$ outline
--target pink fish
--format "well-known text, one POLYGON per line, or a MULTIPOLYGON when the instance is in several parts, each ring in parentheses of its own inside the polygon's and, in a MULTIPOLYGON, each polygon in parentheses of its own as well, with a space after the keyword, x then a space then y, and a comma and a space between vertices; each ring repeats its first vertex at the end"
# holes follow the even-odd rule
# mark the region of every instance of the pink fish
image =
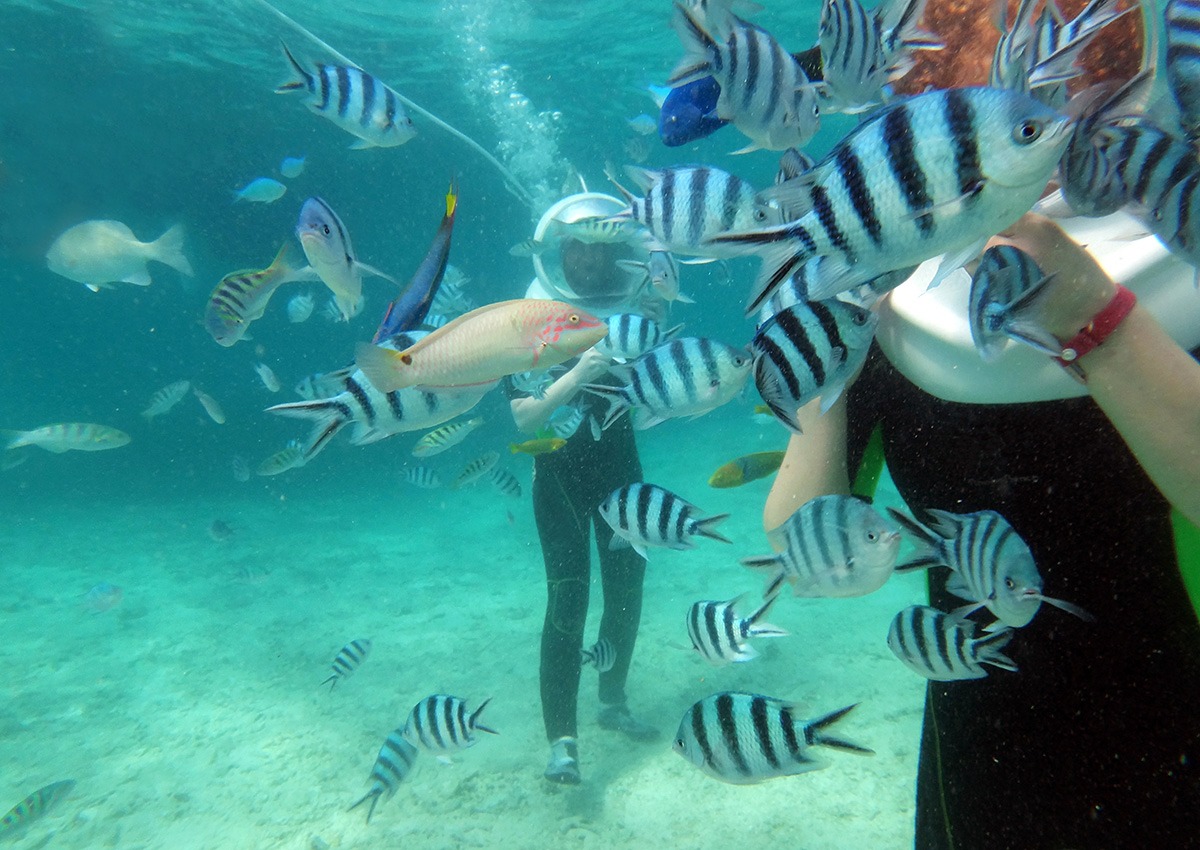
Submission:
POLYGON ((123 595, 122 588, 103 582, 93 587, 84 597, 84 606, 94 614, 102 613, 111 609, 121 602, 123 595))
POLYGON ((552 300, 518 299, 491 304, 466 313, 434 331, 406 350, 398 352, 362 343, 357 348, 357 365, 378 390, 384 393, 411 386, 447 387, 485 384, 518 372, 546 369, 564 362, 590 348, 606 336, 608 328, 603 321, 569 304, 552 300))

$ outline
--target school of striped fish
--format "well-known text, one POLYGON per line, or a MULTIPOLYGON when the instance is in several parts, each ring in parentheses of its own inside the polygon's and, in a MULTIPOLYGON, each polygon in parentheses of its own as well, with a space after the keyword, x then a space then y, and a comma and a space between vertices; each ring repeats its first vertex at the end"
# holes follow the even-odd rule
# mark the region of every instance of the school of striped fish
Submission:
MULTIPOLYGON (((570 451, 571 440, 593 439, 628 413, 637 430, 702 415, 737 399, 751 381, 778 425, 779 444, 801 428, 798 411, 814 401, 826 413, 866 359, 876 328, 875 303, 925 261, 940 260, 931 286, 976 259, 967 320, 981 358, 991 361, 1012 341, 1055 354, 1058 341, 1037 324, 1036 300, 1058 281, 1012 246, 984 249, 988 240, 1035 207, 1053 180, 1075 214, 1097 216, 1125 208, 1184 261, 1200 266, 1200 2, 1139 3, 1147 31, 1166 42, 1162 69, 1155 53, 1126 84, 1067 98, 1080 51, 1123 14, 1115 0, 1096 0, 1070 21, 1050 1, 1021 0, 996 49, 988 85, 896 97, 890 87, 913 67, 915 52, 940 50, 937 34, 921 29, 925 0, 884 0, 869 10, 858 0, 822 0, 819 27, 806 38, 819 62, 806 64, 769 31, 734 12, 734 0, 677 0, 663 13, 683 52, 668 81, 672 86, 711 85, 719 90, 709 130, 729 125, 746 140, 739 152, 782 151, 777 182, 760 190, 732 172, 704 163, 625 168, 626 187, 609 172, 627 208, 614 216, 556 223, 547 236, 645 247, 647 259, 620 266, 657 309, 599 317, 565 301, 522 299, 476 304, 466 276, 447 262, 459 190, 452 186, 438 236, 417 272, 386 312, 374 339, 360 338, 351 363, 303 378, 295 389, 301 400, 272 405, 267 413, 311 422, 311 431, 255 464, 233 457, 236 481, 290 473, 309 464, 348 426, 355 447, 417 433, 410 460, 391 474, 422 491, 490 483, 498 497, 521 498, 525 488, 493 445, 534 457, 570 451), (586 384, 587 394, 609 406, 602 416, 574 403, 558 408, 536 438, 499 441, 500 426, 468 413, 506 378, 517 391, 541 399, 560 368, 595 346, 609 361, 609 380, 586 384), (702 262, 758 258, 757 275, 747 283, 746 315, 757 320, 734 345, 662 321, 669 307, 703 309, 703 298, 683 293, 678 255, 702 262), (830 112, 857 115, 860 123, 818 160, 802 153, 830 112), (1162 76, 1170 93, 1169 108, 1150 103, 1152 85, 1162 76), (450 452, 457 460, 435 467, 425 461, 450 452)), ((692 650, 713 667, 746 663, 759 656, 751 640, 788 636, 765 620, 788 584, 799 597, 848 598, 874 593, 897 571, 949 568, 948 589, 965 603, 953 612, 910 606, 893 619, 885 641, 901 663, 927 680, 964 681, 1018 668, 1004 652, 1046 603, 1090 622, 1088 612, 1048 594, 1030 548, 999 512, 880 512, 858 497, 830 494, 802 504, 784 525, 780 552, 740 560, 766 577, 762 603, 740 597, 694 602, 681 619, 692 650), (899 559, 902 536, 916 547, 909 559, 899 559), (993 619, 977 637, 979 611, 993 619)), ((217 283, 197 319, 216 344, 227 349, 246 341, 277 290, 298 282, 326 288, 331 301, 319 314, 349 324, 365 309, 364 279, 398 280, 359 259, 345 221, 322 196, 309 195, 292 214, 293 228, 217 283)), ((855 705, 805 720, 791 702, 762 694, 720 690, 694 702, 679 723, 672 749, 712 778, 737 785, 796 775, 825 766, 816 747, 870 755, 871 750, 833 731, 855 705)), ((311 61, 283 45, 289 79, 275 91, 303 95, 308 110, 355 138, 352 148, 399 148, 418 134, 399 93, 360 67, 311 61)), ((96 220, 73 225, 55 238, 46 256, 48 269, 97 293, 123 283, 148 287, 151 261, 192 275, 178 226, 145 243, 121 222, 96 220)), ((407 780, 422 749, 443 758, 495 733, 463 697, 435 693, 416 702, 404 723, 386 736, 369 776, 366 819, 407 780)), ((733 543, 716 528, 728 514, 707 514, 687 499, 653 483, 630 480, 597 505, 615 548, 691 550, 701 540, 733 543)), ((2 432, 5 470, 21 448, 91 452, 126 446, 132 436, 107 424, 63 422, 2 432)), ((143 428, 167 419, 190 394, 213 424, 225 424, 226 411, 213 395, 182 378, 148 393, 143 428)), ((713 488, 742 486, 775 473, 783 453, 769 450, 735 458, 712 475, 713 488)), ((0 824, 0 838, 29 827, 73 788, 68 780, 43 787, 13 808, 0 824)), ((358 637, 337 651, 324 682, 332 692, 365 665, 373 643, 358 637)), ((275 178, 257 177, 234 192, 241 204, 287 206, 295 196, 275 178)), ((279 317, 301 326, 318 311, 316 293, 292 291, 279 317)), ((580 651, 580 662, 608 672, 617 661, 612 642, 602 639, 580 651)), ((251 367, 268 393, 283 385, 257 348, 251 367)), ((305 172, 304 157, 287 157, 278 172, 290 180, 305 172)), ((550 243, 531 239, 512 248, 517 255, 541 256, 550 243)), ((116 604, 113 587, 88 603, 96 612, 116 604)), ((640 115, 629 124, 638 135, 654 133, 653 119, 640 115)))

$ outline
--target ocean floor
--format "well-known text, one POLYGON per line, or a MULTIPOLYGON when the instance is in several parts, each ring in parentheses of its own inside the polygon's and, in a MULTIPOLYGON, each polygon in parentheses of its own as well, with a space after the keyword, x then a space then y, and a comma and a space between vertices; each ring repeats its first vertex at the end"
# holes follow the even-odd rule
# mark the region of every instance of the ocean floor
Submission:
MULTIPOLYGON (((520 500, 507 499, 485 484, 461 492, 393 486, 377 494, 300 487, 310 468, 230 486, 228 493, 130 503, 80 503, 64 492, 61 505, 17 508, 0 529, 6 591, 0 604, 0 637, 6 672, 0 688, 0 811, 54 780, 75 779, 76 789, 11 845, 24 848, 419 848, 478 847, 909 848, 912 842, 913 790, 924 683, 891 656, 884 639, 893 614, 924 597, 922 576, 895 577, 873 596, 849 600, 780 599, 769 619, 793 633, 786 638, 756 641, 760 659, 717 670, 685 650, 684 613, 698 599, 757 598, 761 582, 736 559, 769 551, 760 524, 768 481, 717 492, 705 484, 711 470, 738 453, 783 447, 778 427, 731 439, 724 419, 652 428, 641 439, 647 478, 730 520, 722 527, 736 545, 703 540, 695 551, 651 551, 641 634, 628 689, 634 711, 663 730, 659 743, 636 744, 596 726, 595 672, 585 669, 580 711, 581 787, 553 787, 541 777, 547 755, 537 694, 538 643, 544 602, 542 567, 530 505, 528 459, 507 459, 526 491, 520 500), (859 702, 838 730, 877 751, 873 758, 827 750, 828 769, 745 787, 726 785, 705 776, 669 749, 673 732, 689 704, 719 690, 749 690, 799 702, 811 716, 859 702), (498 731, 446 764, 422 754, 412 777, 366 821, 366 806, 346 811, 364 793, 379 747, 418 700, 435 692, 455 693, 474 705, 491 696, 484 720, 498 731), (342 645, 362 636, 373 640, 372 653, 355 675, 331 691, 319 686, 342 645), (123 587, 121 604, 100 614, 88 611, 83 596, 100 581, 123 587), (207 529, 218 518, 234 528, 229 540, 213 540, 207 529)), ((400 461, 414 438, 399 436, 387 447, 348 448, 400 461)), ((596 574, 587 640, 594 640, 601 595, 596 574)), ((45 455, 37 464, 87 463, 87 457, 45 455)), ((313 463, 336 463, 333 449, 313 463)))

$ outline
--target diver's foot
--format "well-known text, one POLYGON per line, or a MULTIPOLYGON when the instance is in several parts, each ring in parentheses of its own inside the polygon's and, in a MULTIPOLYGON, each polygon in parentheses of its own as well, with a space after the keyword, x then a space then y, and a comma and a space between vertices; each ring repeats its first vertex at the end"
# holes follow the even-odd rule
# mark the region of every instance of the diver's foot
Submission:
POLYGON ((659 737, 659 730, 649 724, 639 720, 632 715, 626 704, 608 705, 602 709, 597 719, 598 724, 601 728, 622 733, 635 741, 644 742, 653 741, 659 737))
POLYGON ((549 763, 544 773, 546 779, 557 784, 572 785, 577 785, 581 783, 581 774, 579 769, 576 739, 571 737, 562 737, 552 743, 549 763))

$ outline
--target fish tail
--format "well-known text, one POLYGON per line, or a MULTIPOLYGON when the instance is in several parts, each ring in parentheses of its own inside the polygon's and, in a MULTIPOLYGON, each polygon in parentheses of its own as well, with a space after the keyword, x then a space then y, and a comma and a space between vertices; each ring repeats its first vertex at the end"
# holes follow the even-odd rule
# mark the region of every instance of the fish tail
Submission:
POLYGON ((584 389, 609 400, 610 405, 600 429, 605 430, 619 418, 624 413, 632 407, 628 393, 625 388, 604 384, 583 384, 584 389))
POLYGON ((1044 276, 1024 293, 1003 308, 1005 319, 1005 330, 1008 335, 1035 348, 1044 353, 1057 357, 1062 355, 1062 347, 1057 338, 1032 317, 1038 314, 1035 310, 1038 300, 1047 290, 1047 286, 1055 277, 1055 272, 1044 276))
POLYGON ((729 514, 720 514, 694 521, 691 529, 692 533, 701 535, 716 540, 727 543, 733 542, 715 530, 715 526, 729 517, 729 514))
POLYGON ((481 725, 478 721, 479 717, 490 702, 491 697, 482 702, 480 706, 471 714, 468 724, 469 728, 495 735, 499 734, 497 731, 489 727, 481 725))
POLYGON ((384 791, 382 786, 376 784, 361 798, 349 807, 346 811, 351 811, 359 806, 368 800, 370 800, 366 821, 369 824, 375 808, 384 791))
POLYGON ((26 432, 14 430, 0 430, 0 441, 3 445, 3 450, 11 450, 23 447, 29 445, 26 432))
POLYGON ((807 742, 812 745, 820 745, 865 755, 874 755, 874 751, 842 737, 829 734, 826 729, 836 723, 852 710, 857 707, 857 703, 830 713, 804 724, 804 735, 807 742))
POLYGON ((671 24, 678 35, 685 51, 685 55, 673 70, 667 81, 668 86, 675 87, 709 76, 712 70, 712 57, 717 49, 716 43, 702 22, 687 8, 681 2, 676 2, 671 24))
POLYGON ((150 258, 163 263, 175 269, 183 275, 190 277, 194 274, 191 264, 183 252, 184 234, 183 225, 174 225, 161 235, 151 246, 150 258))
POLYGON ((281 41, 281 46, 286 57, 295 73, 295 78, 276 87, 276 93, 284 93, 296 90, 311 90, 316 86, 313 76, 299 63, 285 43, 281 41))
POLYGON ((1017 665, 1001 651, 1012 639, 1015 631, 1005 628, 977 640, 975 646, 978 659, 981 663, 985 663, 1014 672, 1018 671, 1017 665))
POLYGON ((786 574, 779 555, 771 555, 744 557, 739 562, 744 566, 751 569, 770 572, 767 578, 767 584, 763 592, 763 598, 771 598, 777 595, 786 578, 786 574))
POLYGON ((907 561, 896 565, 896 572, 907 572, 942 565, 942 561, 935 556, 937 544, 942 538, 920 523, 894 508, 889 506, 887 510, 890 515, 912 539, 916 545, 917 549, 907 561))
POLYGON ((339 678, 336 674, 329 677, 321 683, 320 683, 319 687, 322 687, 326 684, 330 684, 330 693, 332 693, 339 678))
POLYGON ((360 343, 356 348, 356 365, 378 391, 386 393, 408 386, 400 372, 400 364, 406 364, 406 355, 402 352, 397 352, 366 343, 360 343))
POLYGON ((747 619, 748 635, 763 637, 778 636, 786 636, 790 634, 784 629, 762 621, 767 615, 779 597, 778 593, 769 593, 765 602, 747 619))
POLYGON ((265 411, 283 416, 313 420, 315 424, 303 449, 303 455, 306 463, 318 454, 335 435, 352 420, 345 405, 333 400, 314 400, 281 404, 270 407, 265 411))

